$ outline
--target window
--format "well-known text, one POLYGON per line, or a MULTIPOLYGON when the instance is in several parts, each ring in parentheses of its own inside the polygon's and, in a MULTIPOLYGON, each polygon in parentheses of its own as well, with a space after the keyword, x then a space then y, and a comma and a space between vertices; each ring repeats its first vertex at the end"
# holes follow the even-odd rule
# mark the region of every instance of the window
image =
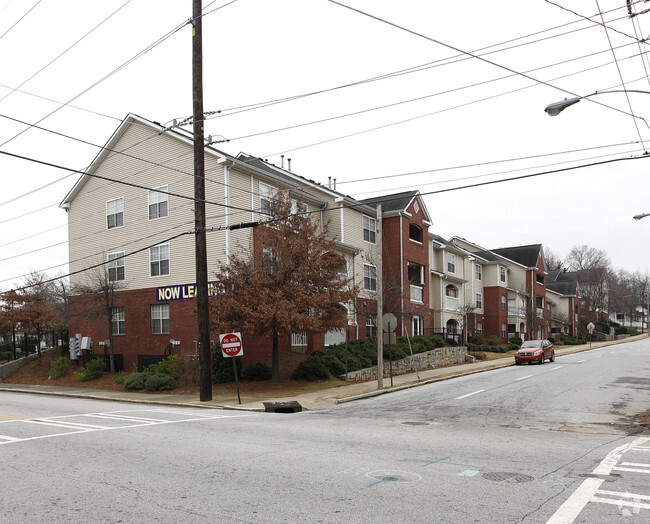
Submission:
POLYGON ((507 308, 507 300, 505 296, 501 296, 501 308, 504 312, 507 308))
POLYGON ((482 294, 480 293, 476 293, 476 307, 477 309, 481 309, 482 307, 482 294))
POLYGON ((166 185, 148 191, 148 208, 149 220, 165 217, 167 217, 169 213, 168 204, 168 186, 166 185))
POLYGON ((410 225, 409 223, 409 237, 410 239, 419 243, 422 243, 422 229, 419 225, 411 223, 410 225))
POLYGON ((114 253, 109 253, 107 257, 108 263, 108 282, 125 281, 125 265, 124 252, 118 252, 114 253))
POLYGON ((475 267, 475 279, 481 281, 482 279, 482 266, 477 264, 475 267))
POLYGON ((455 273, 455 264, 456 258, 454 254, 447 254, 447 271, 450 273, 455 273))
POLYGON ((476 332, 478 333, 482 333, 483 331, 483 327, 482 322, 477 322, 476 327, 476 332))
POLYGON ((151 311, 152 333, 157 334, 167 334, 170 332, 169 309, 169 304, 156 304, 151 306, 151 311))
POLYGON ((544 284, 544 275, 540 274, 536 274, 536 279, 537 283, 542 284, 544 284))
POLYGON ((374 266, 368 264, 364 264, 364 289, 372 291, 377 291, 377 268, 374 266))
POLYGON ((446 296, 454 298, 458 298, 458 290, 455 286, 451 285, 446 286, 446 296))
POLYGON ((122 227, 124 224, 124 198, 118 198, 118 199, 107 201, 106 206, 107 229, 110 229, 118 227, 122 227))
POLYGON ((291 342, 292 347, 306 347, 308 344, 307 332, 301 332, 299 333, 292 333, 291 342))
POLYGON ((501 337, 503 338, 507 338, 507 325, 506 323, 502 323, 501 326, 501 337))
POLYGON ((277 189, 274 187, 261 182, 259 184, 260 206, 260 212, 267 215, 270 215, 272 201, 276 198, 277 194, 277 189))
POLYGON ((377 337, 377 314, 368 314, 366 317, 366 337, 368 338, 377 337))
POLYGON ((158 246, 150 247, 150 276, 152 277, 166 275, 170 275, 170 251, 169 244, 165 244, 158 246))
POLYGON ((112 335, 125 335, 125 308, 121 307, 112 308, 112 335))
POLYGON ((363 239, 365 241, 373 244, 376 243, 376 221, 375 219, 365 215, 362 215, 363 239))
POLYGON ((423 317, 421 316, 415 315, 412 319, 412 336, 424 335, 423 322, 423 317))
POLYGON ((505 283, 506 281, 506 268, 502 266, 500 266, 500 281, 505 283))

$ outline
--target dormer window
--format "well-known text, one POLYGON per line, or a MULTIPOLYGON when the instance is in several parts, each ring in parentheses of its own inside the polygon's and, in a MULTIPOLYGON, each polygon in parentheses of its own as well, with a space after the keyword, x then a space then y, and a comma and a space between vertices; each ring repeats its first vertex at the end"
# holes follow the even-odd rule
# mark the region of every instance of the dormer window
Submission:
POLYGON ((410 224, 409 225, 409 239, 413 241, 417 242, 421 244, 422 242, 422 229, 419 225, 412 223, 410 224))

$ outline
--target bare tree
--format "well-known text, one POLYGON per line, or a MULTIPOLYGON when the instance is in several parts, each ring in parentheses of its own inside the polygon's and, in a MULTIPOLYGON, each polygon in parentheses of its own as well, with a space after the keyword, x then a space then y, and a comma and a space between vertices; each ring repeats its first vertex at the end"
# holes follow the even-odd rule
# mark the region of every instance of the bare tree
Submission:
POLYGON ((576 272, 583 292, 583 297, 586 301, 588 309, 593 310, 605 307, 609 310, 610 308, 608 291, 612 273, 611 263, 605 251, 590 247, 586 245, 574 246, 570 251, 566 260, 571 270, 576 272))
POLYGON ((544 255, 545 267, 547 271, 558 270, 564 269, 565 265, 565 261, 555 252, 549 248, 544 247, 544 255))
POLYGON ((114 348, 114 341, 115 327, 118 323, 116 317, 119 313, 116 309, 116 292, 125 287, 125 281, 120 279, 120 274, 112 272, 103 264, 86 273, 83 283, 75 285, 70 294, 76 295, 76 301, 81 303, 77 310, 83 311, 82 315, 88 318, 102 318, 106 323, 109 339, 109 364, 111 373, 115 373, 114 348))
POLYGON ((20 324, 20 307, 22 303, 22 298, 20 294, 13 290, 7 292, 2 295, 2 301, 0 304, 0 331, 12 333, 13 356, 14 360, 17 358, 16 339, 17 330, 20 324))
POLYGON ((52 286, 44 274, 38 272, 32 271, 25 281, 21 295, 22 306, 19 310, 19 315, 21 323, 25 328, 33 330, 37 336, 37 350, 40 359, 41 356, 41 342, 43 335, 54 330, 54 326, 60 322, 61 316, 54 303, 52 290, 52 286))

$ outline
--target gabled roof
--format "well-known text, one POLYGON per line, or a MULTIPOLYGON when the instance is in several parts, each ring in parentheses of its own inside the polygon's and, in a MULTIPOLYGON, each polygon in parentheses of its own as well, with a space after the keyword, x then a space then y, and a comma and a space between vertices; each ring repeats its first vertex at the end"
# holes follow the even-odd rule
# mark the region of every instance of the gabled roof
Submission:
POLYGON ((495 253, 520 264, 529 268, 537 267, 537 262, 542 252, 542 244, 534 244, 530 245, 495 249, 491 250, 495 253))
POLYGON ((360 201, 369 206, 374 207, 380 203, 382 207, 382 213, 387 215, 405 213, 413 201, 417 198, 426 222, 431 223, 431 218, 418 190, 414 190, 405 192, 371 198, 360 201))
POLYGON ((578 288, 578 281, 567 281, 565 282, 547 282, 546 289, 553 291, 562 295, 566 295, 573 296, 577 294, 578 288))

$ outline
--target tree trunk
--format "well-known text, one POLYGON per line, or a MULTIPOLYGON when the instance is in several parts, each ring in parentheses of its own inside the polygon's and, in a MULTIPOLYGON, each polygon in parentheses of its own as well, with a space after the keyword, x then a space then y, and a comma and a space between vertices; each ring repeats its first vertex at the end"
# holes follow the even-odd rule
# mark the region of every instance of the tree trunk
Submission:
POLYGON ((277 330, 274 329, 272 335, 272 382, 280 382, 279 371, 279 336, 277 330))

